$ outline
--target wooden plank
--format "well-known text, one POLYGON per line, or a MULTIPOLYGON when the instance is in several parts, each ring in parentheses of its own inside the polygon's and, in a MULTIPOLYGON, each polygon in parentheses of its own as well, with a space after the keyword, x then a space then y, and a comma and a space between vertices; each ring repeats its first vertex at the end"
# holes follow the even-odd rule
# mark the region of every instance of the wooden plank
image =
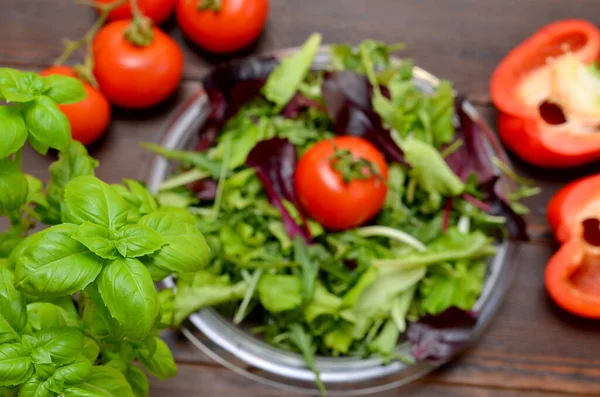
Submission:
MULTIPOLYGON (((586 18, 600 25, 597 0, 539 0, 535 1, 511 0, 498 1, 482 0, 345 0, 343 5, 339 2, 316 0, 292 1, 272 0, 267 29, 257 44, 235 56, 245 55, 251 52, 263 53, 274 49, 299 45, 312 32, 322 32, 326 43, 339 42, 356 43, 365 38, 381 39, 390 42, 405 42, 408 46, 407 56, 413 57, 419 65, 442 77, 451 79, 459 89, 481 103, 489 102, 488 79, 496 64, 513 47, 541 26, 554 20, 573 17, 586 18)), ((91 9, 75 5, 75 0, 0 0, 4 7, 0 17, 3 35, 0 39, 0 64, 42 68, 62 52, 61 37, 79 38, 91 24, 96 15, 91 9)), ((173 21, 164 28, 181 43, 185 52, 187 78, 197 78, 213 65, 226 58, 206 54, 186 42, 173 21)))

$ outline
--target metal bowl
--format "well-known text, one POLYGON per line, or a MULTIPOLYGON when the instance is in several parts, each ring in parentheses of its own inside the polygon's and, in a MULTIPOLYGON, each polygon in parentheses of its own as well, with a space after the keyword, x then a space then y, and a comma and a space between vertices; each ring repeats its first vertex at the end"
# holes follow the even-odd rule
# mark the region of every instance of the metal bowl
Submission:
MULTIPOLYGON (((211 308, 206 308, 190 316, 181 329, 184 335, 198 348, 217 362, 237 373, 265 384, 293 391, 316 395, 320 394, 314 385, 315 375, 305 365, 301 355, 275 348, 238 326, 211 308)), ((427 374, 445 362, 419 362, 411 366, 398 361, 385 365, 379 358, 338 358, 318 357, 316 365, 331 396, 351 396, 372 394, 409 383, 427 374)), ((470 340, 475 340, 490 321, 498 308, 509 285, 516 265, 512 259, 517 243, 506 240, 498 245, 497 255, 490 259, 484 288, 474 308, 479 315, 470 340)), ((209 106, 207 94, 201 89, 180 108, 172 121, 158 139, 160 144, 170 149, 188 149, 194 146, 198 131, 208 116, 209 106)), ((168 178, 173 171, 171 162, 158 156, 152 156, 146 181, 151 191, 156 191, 161 182, 168 178)), ((463 101, 463 110, 480 126, 486 137, 490 154, 507 159, 491 130, 470 103, 463 101)), ((418 87, 427 92, 432 92, 440 80, 421 68, 414 67, 414 78, 418 87)), ((325 69, 329 62, 328 47, 322 47, 313 64, 315 70, 325 69)), ((279 59, 295 52, 297 47, 269 54, 279 59)), ((410 354, 408 341, 398 344, 398 352, 406 355, 410 354)), ((174 282, 170 278, 163 281, 164 287, 174 287, 174 282)))

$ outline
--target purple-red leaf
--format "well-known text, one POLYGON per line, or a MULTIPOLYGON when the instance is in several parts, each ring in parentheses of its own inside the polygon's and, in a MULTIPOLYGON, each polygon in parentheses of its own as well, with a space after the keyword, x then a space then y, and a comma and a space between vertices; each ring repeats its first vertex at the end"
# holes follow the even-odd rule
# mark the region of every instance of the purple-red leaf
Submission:
POLYGON ((363 138, 371 142, 384 154, 388 161, 401 163, 407 165, 402 151, 392 138, 390 131, 383 127, 380 116, 374 110, 371 103, 371 89, 367 78, 350 71, 342 71, 338 72, 326 72, 322 87, 322 93, 328 112, 334 123, 334 132, 339 135, 351 135, 363 138))
POLYGON ((418 322, 410 323, 407 334, 408 338, 412 345, 412 354, 417 361, 429 360, 436 361, 445 361, 450 358, 470 340, 473 329, 477 321, 476 315, 472 312, 462 310, 455 307, 450 307, 440 314, 423 316, 418 322))
POLYGON ((198 199, 203 200, 209 201, 215 199, 218 185, 218 182, 210 178, 206 178, 189 184, 188 188, 195 193, 198 199))
POLYGON ((294 188, 294 174, 297 162, 297 154, 294 145, 284 138, 273 138, 258 143, 247 156, 246 165, 254 169, 262 183, 270 203, 281 212, 287 233, 293 239, 296 235, 300 235, 306 243, 310 243, 311 237, 306 218, 298 203, 294 188), (283 198, 293 204, 302 218, 303 226, 299 226, 283 205, 283 198))
POLYGON ((294 96, 282 111, 281 114, 285 117, 291 119, 298 117, 303 111, 309 108, 315 108, 325 113, 328 111, 323 104, 313 99, 307 97, 301 93, 296 93, 294 96))

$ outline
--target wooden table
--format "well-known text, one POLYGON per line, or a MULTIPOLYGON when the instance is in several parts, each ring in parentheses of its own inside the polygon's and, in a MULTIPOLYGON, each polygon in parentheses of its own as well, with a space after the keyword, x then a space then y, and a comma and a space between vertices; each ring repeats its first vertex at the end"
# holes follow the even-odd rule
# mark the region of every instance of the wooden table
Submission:
MULTIPOLYGON (((449 79, 474 102, 490 122, 494 124, 495 114, 488 92, 489 77, 495 65, 510 49, 542 25, 557 19, 575 17, 587 18, 600 25, 599 0, 305 0, 297 1, 273 0, 267 30, 258 43, 238 56, 298 45, 313 31, 323 32, 325 42, 358 42, 366 37, 392 42, 405 41, 408 46, 407 54, 421 66, 439 76, 449 79)), ((532 241, 521 246, 517 259, 520 269, 499 313, 482 338, 458 360, 413 385, 382 394, 388 396, 506 397, 511 396, 600 396, 600 323, 575 318, 556 308, 545 294, 542 277, 545 264, 554 249, 545 219, 545 206, 550 195, 566 182, 582 175, 598 171, 598 166, 562 172, 538 170, 517 161, 517 168, 525 175, 536 179, 544 190, 543 194, 529 202, 532 212, 528 217, 532 241)), ((96 14, 89 9, 75 5, 73 0, 0 0, 0 65, 40 70, 61 53, 61 37, 79 38, 92 22, 96 14)), ((115 109, 112 127, 106 139, 91 152, 102 162, 97 174, 106 181, 115 182, 125 177, 140 177, 147 155, 138 147, 138 142, 153 139, 177 106, 194 91, 198 80, 214 64, 224 59, 202 53, 183 39, 176 25, 172 22, 164 28, 183 45, 186 55, 185 81, 176 96, 159 108, 144 112, 132 112, 115 109)), ((167 381, 152 380, 152 396, 187 397, 238 397, 294 396, 249 381, 222 368, 195 349, 177 332, 165 335, 179 363, 179 375, 167 381)), ((47 177, 47 166, 51 160, 29 152, 25 158, 25 170, 43 178, 47 177)))

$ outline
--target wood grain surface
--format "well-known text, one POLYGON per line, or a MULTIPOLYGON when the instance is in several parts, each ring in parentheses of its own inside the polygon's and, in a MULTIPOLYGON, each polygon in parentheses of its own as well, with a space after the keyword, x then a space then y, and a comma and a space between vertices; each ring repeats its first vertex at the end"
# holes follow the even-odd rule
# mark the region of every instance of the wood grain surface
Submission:
MULTIPOLYGON (((495 124, 495 112, 490 103, 488 90, 489 76, 498 62, 509 50, 544 24, 561 18, 582 17, 600 25, 600 4, 598 0, 306 0, 299 1, 272 0, 267 28, 257 44, 231 57, 241 57, 251 53, 264 53, 274 49, 299 45, 312 31, 322 32, 326 43, 343 42, 356 43, 365 38, 381 39, 390 42, 404 42, 409 46, 404 55, 412 58, 422 67, 441 77, 451 79, 459 90, 467 95, 491 124, 495 124)), ((600 396, 600 323, 582 320, 566 314, 550 302, 543 288, 543 271, 546 261, 555 249, 545 219, 545 209, 548 198, 565 183, 580 176, 600 171, 598 164, 579 169, 560 172, 536 169, 513 159, 519 172, 535 180, 544 192, 526 203, 533 209, 527 217, 532 241, 522 245, 516 258, 519 270, 500 311, 482 337, 456 361, 416 383, 380 395, 417 397, 600 396)), ((61 37, 79 38, 95 19, 95 12, 70 0, 0 0, 0 65, 38 70, 48 65, 62 51, 61 37)), ((178 93, 166 103, 149 111, 133 112, 114 109, 114 122, 106 138, 90 150, 100 161, 99 176, 111 183, 126 177, 141 178, 149 156, 139 146, 140 141, 152 141, 165 127, 176 108, 198 88, 198 79, 214 65, 227 59, 203 53, 184 39, 174 23, 170 20, 164 29, 180 42, 185 52, 185 81, 178 93)), ((230 372, 216 364, 193 347, 178 332, 164 334, 179 363, 179 376, 166 381, 152 380, 152 397, 170 397, 285 397, 297 395, 262 386, 230 372)), ((24 157, 25 170, 45 180, 51 156, 44 158, 30 151, 24 157)))

